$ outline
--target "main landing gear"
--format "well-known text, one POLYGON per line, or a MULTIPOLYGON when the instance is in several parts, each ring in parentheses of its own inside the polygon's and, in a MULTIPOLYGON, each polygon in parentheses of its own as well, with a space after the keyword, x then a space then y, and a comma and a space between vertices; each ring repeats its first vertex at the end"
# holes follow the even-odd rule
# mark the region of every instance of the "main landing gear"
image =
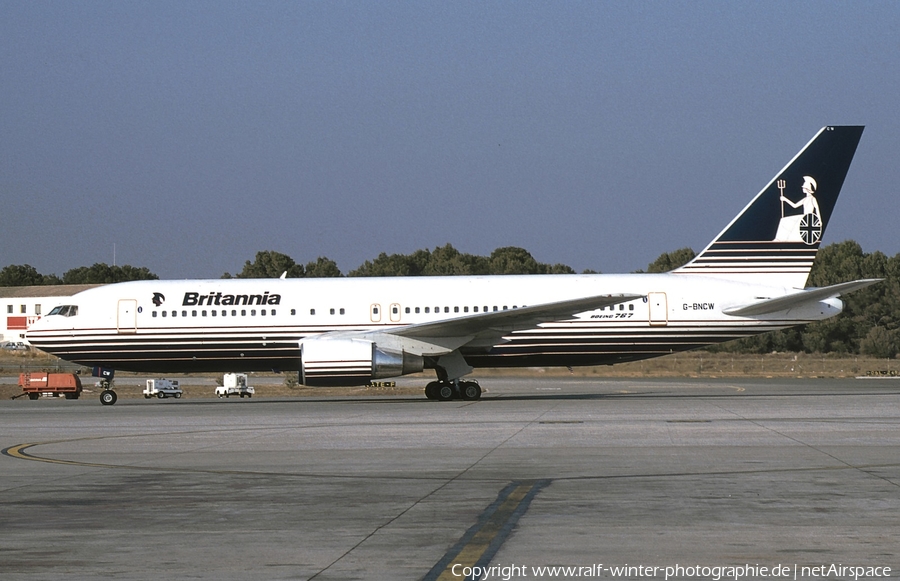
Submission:
POLYGON ((469 401, 474 401, 480 399, 482 394, 482 390, 478 383, 473 380, 463 381, 459 380, 447 381, 443 381, 439 380, 428 383, 425 388, 425 394, 427 398, 432 400, 447 401, 458 399, 469 401))

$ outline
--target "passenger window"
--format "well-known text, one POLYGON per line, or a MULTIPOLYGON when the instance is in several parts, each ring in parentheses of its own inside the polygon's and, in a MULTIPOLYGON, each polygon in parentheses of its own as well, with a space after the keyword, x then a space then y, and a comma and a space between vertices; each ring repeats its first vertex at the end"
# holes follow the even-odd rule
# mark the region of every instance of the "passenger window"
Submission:
POLYGON ((425 306, 424 311, 426 314, 430 313, 430 307, 426 307, 425 306))
MULTIPOLYGON (((310 315, 314 315, 316 314, 316 310, 313 308, 311 309, 310 310, 310 315)), ((293 312, 292 313, 293 315, 293 312)))
POLYGON ((156 318, 157 316, 157 312, 155 311, 152 312, 152 317, 156 318))
POLYGON ((241 312, 241 316, 246 316, 247 313, 246 310, 242 309, 241 312))
POLYGON ((204 318, 205 317, 207 316, 207 312, 206 310, 202 310, 201 314, 204 318))
POLYGON ((464 307, 464 312, 467 313, 469 312, 469 307, 467 306, 464 307))
POLYGON ((459 313, 459 308, 460 307, 456 306, 454 308, 454 313, 459 313))
POLYGON ((410 314, 411 311, 410 307, 405 307, 405 312, 406 314, 410 314))
POLYGON ((418 314, 420 313, 420 307, 415 307, 415 313, 418 314))
POLYGON ((216 310, 212 310, 211 312, 211 316, 215 317, 216 315, 217 317, 217 312, 216 310))
POLYGON ((277 315, 276 314, 276 310, 274 309, 272 309, 270 314, 273 316, 277 315))
POLYGON ((629 309, 630 311, 634 311, 634 304, 629 304, 629 309))
POLYGON ((473 310, 475 313, 479 312, 479 307, 474 305, 473 310))
POLYGON ((333 308, 330 309, 330 314, 333 315, 335 314, 335 309, 333 308))
POLYGON ((167 313, 166 311, 162 311, 162 317, 166 317, 167 313))
POLYGON ((232 310, 231 312, 231 316, 237 316, 237 312, 236 310, 232 310))
POLYGON ((449 313, 450 311, 449 312, 449 307, 446 307, 445 305, 444 310, 445 313, 449 313))
MULTIPOLYGON (((9 304, 11 305, 7 305, 7 314, 12 314, 13 312, 13 305, 9 304)), ((54 314, 58 314, 60 307, 57 307, 52 310, 50 314, 52 315, 54 314)))
POLYGON ((622 311, 624 310, 624 306, 623 304, 619 304, 619 310, 622 311))
POLYGON ((339 313, 340 315, 344 315, 345 314, 345 310, 344 308, 340 308, 339 313))
POLYGON ((256 311, 255 309, 251 309, 250 313, 252 317, 253 316, 256 316, 256 311))

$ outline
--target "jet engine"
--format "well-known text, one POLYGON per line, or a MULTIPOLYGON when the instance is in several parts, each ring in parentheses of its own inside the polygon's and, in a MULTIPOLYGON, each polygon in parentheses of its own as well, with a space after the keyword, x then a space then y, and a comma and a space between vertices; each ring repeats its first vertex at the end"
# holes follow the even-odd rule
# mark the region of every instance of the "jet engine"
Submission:
POLYGON ((422 371, 424 366, 424 358, 418 355, 379 348, 374 341, 352 338, 324 338, 302 341, 301 349, 300 383, 309 386, 343 386, 364 385, 375 379, 388 378, 422 371))

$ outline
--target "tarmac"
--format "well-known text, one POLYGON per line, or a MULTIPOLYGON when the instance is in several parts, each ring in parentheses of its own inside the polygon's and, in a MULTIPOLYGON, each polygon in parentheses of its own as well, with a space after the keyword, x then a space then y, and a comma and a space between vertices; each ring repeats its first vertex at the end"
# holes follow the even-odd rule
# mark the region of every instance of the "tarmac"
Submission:
POLYGON ((95 398, 0 401, 0 574, 5 581, 25 579, 463 579, 466 573, 489 579, 612 578, 634 579, 875 578, 899 574, 900 552, 900 380, 689 380, 617 380, 525 377, 488 379, 482 401, 437 403, 418 396, 128 400, 104 407, 95 398))

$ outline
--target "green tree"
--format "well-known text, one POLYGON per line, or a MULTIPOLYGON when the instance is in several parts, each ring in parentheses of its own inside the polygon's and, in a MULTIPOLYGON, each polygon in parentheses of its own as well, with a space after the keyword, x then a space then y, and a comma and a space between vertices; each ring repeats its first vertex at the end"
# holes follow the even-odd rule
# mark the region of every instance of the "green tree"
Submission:
POLYGON ((11 286, 26 286, 41 285, 45 284, 45 277, 39 273, 35 268, 27 264, 22 265, 9 265, 0 270, 0 286, 6 287, 11 286))
POLYGON ((71 269, 63 275, 62 280, 63 284, 104 284, 138 280, 157 280, 158 276, 145 267, 135 267, 130 265, 112 266, 102 263, 96 263, 90 267, 82 267, 71 269))
POLYGON ((340 277, 343 275, 334 261, 325 257, 320 257, 315 261, 307 263, 305 267, 305 277, 310 278, 340 277))
POLYGON ((880 358, 895 358, 898 352, 897 339, 896 331, 892 332, 882 326, 876 326, 871 328, 864 338, 860 341, 860 351, 864 354, 880 358))
POLYGON ((430 258, 430 253, 427 249, 417 251, 411 255, 381 253, 374 260, 365 262, 358 268, 350 272, 348 276, 355 277, 402 276, 422 276, 430 258))
POLYGON ((444 246, 435 248, 430 254, 430 258, 423 271, 424 275, 481 275, 490 273, 488 261, 485 257, 460 252, 449 243, 444 246))
POLYGON ((235 276, 238 278, 279 278, 286 272, 288 278, 301 278, 305 276, 304 267, 293 260, 290 256, 274 251, 269 250, 257 252, 254 262, 246 261, 243 270, 235 276))
POLYGON ((661 273, 668 272, 686 264, 694 258, 696 254, 691 248, 685 247, 672 252, 664 252, 654 261, 648 265, 647 273, 661 273))

